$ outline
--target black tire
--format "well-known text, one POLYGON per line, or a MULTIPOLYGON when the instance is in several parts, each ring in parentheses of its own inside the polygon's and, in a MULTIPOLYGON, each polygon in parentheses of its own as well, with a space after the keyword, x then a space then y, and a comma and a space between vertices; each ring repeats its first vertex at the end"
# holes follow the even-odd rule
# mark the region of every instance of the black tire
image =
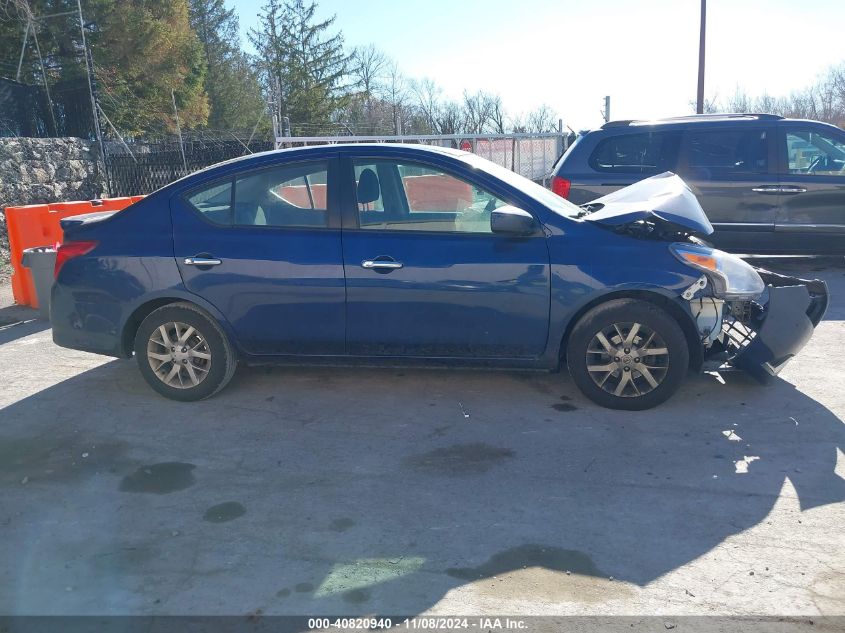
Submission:
POLYGON ((665 401, 679 388, 689 370, 689 350, 686 338, 676 319, 659 307, 648 302, 634 299, 616 299, 595 307, 586 313, 577 323, 570 334, 566 350, 567 365, 574 382, 589 399, 603 407, 625 410, 642 410, 654 407, 665 401), (635 339, 626 346, 625 342, 631 330, 635 330, 635 339), (658 337, 647 340, 637 334, 650 332, 658 337), (651 353, 666 349, 666 353, 651 353), (612 355, 607 349, 617 350, 612 355), (651 341, 660 341, 653 347, 651 341), (650 367, 648 363, 660 363, 650 367))
MULTIPOLYGON (((160 394, 170 399, 187 402, 200 400, 210 397, 225 387, 234 374, 237 364, 236 354, 227 337, 215 319, 195 305, 185 302, 180 302, 166 305, 155 310, 143 320, 135 336, 134 349, 140 372, 149 385, 160 394), (148 351, 162 349, 162 354, 172 355, 171 351, 164 348, 161 342, 151 341, 151 337, 160 338, 160 327, 175 323, 187 325, 195 330, 191 340, 202 346, 200 352, 209 360, 189 358, 188 362, 192 365, 191 376, 200 376, 198 384, 192 385, 189 379, 183 388, 168 385, 156 372, 156 368, 163 374, 169 374, 171 369, 180 362, 155 360, 148 357, 148 351), (208 370, 202 370, 193 363, 207 366, 208 370)), ((187 368, 177 371, 178 382, 182 383, 182 376, 187 377, 187 368)), ((187 346, 178 351, 186 350, 187 346)))

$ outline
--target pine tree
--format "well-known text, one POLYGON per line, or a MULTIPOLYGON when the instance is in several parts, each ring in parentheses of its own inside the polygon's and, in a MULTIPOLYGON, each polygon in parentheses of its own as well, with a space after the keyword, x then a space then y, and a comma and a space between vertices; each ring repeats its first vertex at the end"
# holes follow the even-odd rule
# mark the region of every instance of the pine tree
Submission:
POLYGON ((335 16, 317 23, 315 16, 317 6, 314 1, 298 0, 267 0, 259 17, 259 27, 250 31, 250 40, 258 51, 259 62, 268 86, 275 93, 279 115, 289 117, 292 124, 329 122, 346 100, 343 83, 347 70, 348 59, 343 50, 343 39, 340 33, 330 34, 335 16))
POLYGON ((200 41, 207 70, 204 82, 204 87, 209 99, 210 110, 208 126, 215 129, 225 130, 253 128, 265 109, 265 104, 258 75, 241 49, 238 20, 234 9, 227 9, 224 0, 190 0, 191 24, 200 41))

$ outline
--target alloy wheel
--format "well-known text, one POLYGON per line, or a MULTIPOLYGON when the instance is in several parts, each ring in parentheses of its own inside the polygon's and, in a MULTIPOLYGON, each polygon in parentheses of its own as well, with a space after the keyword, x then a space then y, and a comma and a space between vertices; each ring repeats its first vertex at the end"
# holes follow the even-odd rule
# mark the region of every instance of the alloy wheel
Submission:
POLYGON ((155 375, 165 384, 173 388, 184 389, 195 387, 204 381, 211 368, 212 358, 210 348, 205 338, 195 327, 179 322, 168 322, 153 330, 148 340, 147 349, 147 359, 155 375))
POLYGON ((586 360, 588 374, 601 389, 618 397, 639 397, 657 388, 666 377, 669 366, 669 349, 659 333, 640 323, 615 323, 595 334, 587 347, 586 360))

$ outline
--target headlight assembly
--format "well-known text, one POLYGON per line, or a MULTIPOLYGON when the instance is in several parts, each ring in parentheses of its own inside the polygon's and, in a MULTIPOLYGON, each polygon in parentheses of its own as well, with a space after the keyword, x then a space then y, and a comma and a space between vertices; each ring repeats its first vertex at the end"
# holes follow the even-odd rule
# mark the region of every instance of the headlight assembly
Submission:
POLYGON ((683 243, 675 243, 670 246, 670 250, 681 262, 704 272, 713 286, 715 296, 729 300, 736 300, 755 299, 763 293, 765 285, 759 274, 748 264, 734 255, 718 250, 702 246, 683 243))

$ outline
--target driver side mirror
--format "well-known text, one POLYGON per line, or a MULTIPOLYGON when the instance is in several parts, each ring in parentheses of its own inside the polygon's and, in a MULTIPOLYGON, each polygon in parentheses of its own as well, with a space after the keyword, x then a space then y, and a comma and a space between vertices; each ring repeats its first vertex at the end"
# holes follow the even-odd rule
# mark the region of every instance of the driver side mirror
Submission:
POLYGON ((528 236, 533 235, 539 230, 539 224, 533 215, 522 209, 510 205, 506 205, 492 210, 490 219, 491 231, 494 233, 506 234, 514 236, 528 236))

